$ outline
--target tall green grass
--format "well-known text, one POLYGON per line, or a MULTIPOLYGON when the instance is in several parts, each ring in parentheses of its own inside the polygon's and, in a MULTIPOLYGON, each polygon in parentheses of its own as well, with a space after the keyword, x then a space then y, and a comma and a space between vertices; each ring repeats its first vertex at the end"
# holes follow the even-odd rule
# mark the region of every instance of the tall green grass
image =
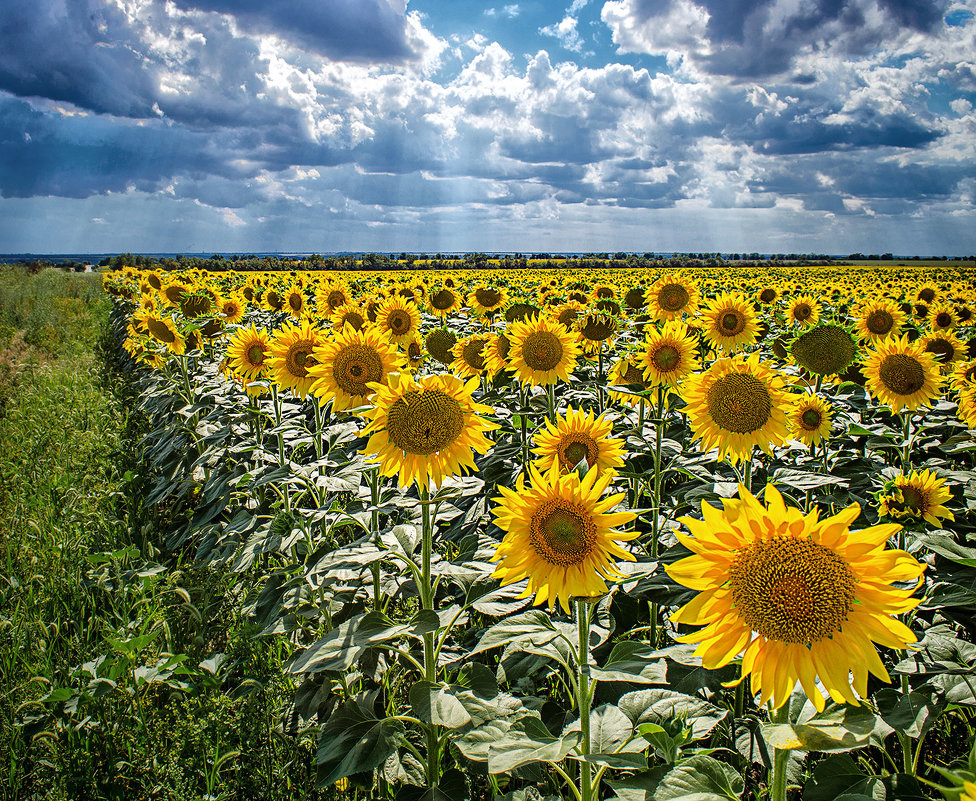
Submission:
POLYGON ((183 567, 175 556, 159 552, 152 511, 140 501, 140 418, 131 411, 132 386, 105 365, 109 353, 117 352, 108 327, 108 304, 97 277, 49 270, 36 275, 10 269, 0 271, 0 413, 0 799, 136 799, 251 798, 284 799, 317 797, 311 765, 313 738, 281 728, 285 705, 295 689, 281 667, 290 654, 285 642, 257 639, 242 611, 241 577, 183 567))

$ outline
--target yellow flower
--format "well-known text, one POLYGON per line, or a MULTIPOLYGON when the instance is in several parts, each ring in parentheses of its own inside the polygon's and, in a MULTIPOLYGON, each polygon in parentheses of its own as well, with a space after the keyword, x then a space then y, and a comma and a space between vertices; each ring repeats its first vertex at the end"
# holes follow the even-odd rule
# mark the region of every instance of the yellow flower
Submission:
MULTIPOLYGON (((643 367, 643 354, 637 353, 623 355, 614 365, 608 377, 609 383, 616 386, 639 385, 645 390, 656 386, 645 378, 643 367)), ((621 403, 634 407, 647 401, 634 395, 612 390, 608 394, 614 402, 621 403)))
POLYGON ((758 330, 754 309, 740 294, 722 293, 700 311, 704 321, 704 336, 717 349, 731 353, 738 349, 752 344, 756 341, 758 330))
POLYGON ((971 360, 957 362, 954 368, 950 379, 952 388, 961 393, 970 390, 976 389, 976 359, 969 359, 971 360))
POLYGON ((826 376, 843 374, 855 360, 857 353, 857 343, 851 334, 844 328, 838 325, 826 323, 810 327, 792 341, 789 352, 798 365, 811 373, 821 376, 826 376))
POLYGON ((680 381, 700 368, 696 351, 697 339, 685 324, 678 321, 672 321, 665 324, 660 331, 650 326, 646 334, 642 356, 644 376, 651 386, 666 385, 674 388, 680 381))
POLYGON ((242 321, 245 313, 244 303, 241 298, 235 295, 231 295, 219 301, 217 306, 225 322, 232 324, 237 324, 242 321))
POLYGON ((252 381, 266 376, 268 367, 267 360, 269 353, 269 339, 266 331, 252 325, 245 328, 240 328, 232 335, 228 344, 227 355, 231 369, 245 378, 252 381))
POLYGON ((272 337, 270 344, 270 354, 268 364, 272 380, 283 389, 290 389, 301 398, 305 398, 314 380, 308 369, 315 364, 313 353, 321 338, 321 333, 306 320, 297 324, 288 323, 272 337))
POLYGON ((938 365, 933 354, 925 352, 920 344, 908 342, 907 336, 876 341, 873 349, 866 354, 863 360, 863 370, 868 391, 896 413, 906 409, 913 412, 921 406, 929 404, 940 395, 942 382, 938 365))
POLYGON ((366 315, 364 311, 357 306, 347 303, 335 308, 329 317, 330 322, 334 329, 341 331, 348 325, 357 331, 361 329, 366 322, 366 315))
POLYGON ((505 289, 489 287, 485 284, 478 284, 471 292, 468 297, 468 304, 476 315, 482 316, 494 313, 504 306, 508 299, 508 295, 505 289))
POLYGON ((494 499, 497 504, 493 511, 497 524, 506 534, 491 560, 499 563, 492 575, 500 579, 503 586, 528 578, 528 584, 520 597, 534 596, 534 604, 547 603, 552 610, 557 602, 568 612, 571 598, 596 596, 607 592, 606 578, 619 576, 614 559, 634 561, 635 557, 617 543, 637 537, 637 531, 622 532, 615 529, 634 519, 635 514, 629 511, 609 512, 624 498, 624 492, 603 498, 612 478, 611 471, 598 476, 596 470, 590 470, 582 480, 575 471, 562 475, 556 466, 543 476, 531 465, 528 471, 532 487, 525 488, 525 474, 519 474, 515 489, 499 486, 501 496, 494 499))
POLYGON ((438 289, 432 290, 427 299, 430 308, 433 314, 440 317, 445 318, 451 313, 460 310, 462 303, 462 298, 454 289, 444 286, 438 289))
POLYGON ((905 321, 905 316, 898 305, 891 301, 883 299, 871 302, 862 307, 857 316, 857 330, 862 340, 869 341, 886 338, 890 335, 897 337, 905 321))
POLYGON ((786 410, 790 401, 783 377, 761 363, 757 353, 747 359, 741 354, 735 357, 718 359, 706 372, 691 376, 682 384, 681 393, 686 402, 686 410, 693 433, 700 441, 705 452, 718 447, 719 459, 728 458, 732 464, 751 458, 755 446, 770 454, 773 445, 782 444, 786 438, 786 410))
POLYGON ((463 378, 468 378, 482 375, 486 372, 485 349, 491 337, 485 335, 476 334, 458 340, 452 349, 454 359, 450 366, 452 371, 463 378))
POLYGON ((920 582, 924 566, 905 551, 885 550, 886 541, 901 527, 888 524, 851 532, 850 527, 861 511, 857 503, 822 521, 816 509, 805 517, 800 510, 786 506, 780 492, 768 484, 765 507, 740 484, 739 498, 725 501, 722 511, 702 502, 703 521, 685 517, 680 519, 691 535, 677 532, 677 538, 695 554, 665 567, 671 579, 700 593, 670 617, 673 623, 705 626, 677 640, 698 644, 695 652, 706 669, 716 669, 742 653, 742 677, 751 676, 752 690, 761 705, 770 699, 775 709, 786 703, 797 681, 820 712, 826 703, 816 685, 817 677, 835 702, 858 705, 858 696, 867 697, 868 673, 890 682, 874 644, 901 650, 917 638, 896 616, 914 608, 920 601, 910 598, 915 589, 895 589, 894 582, 920 582))
POLYGON ((940 478, 933 472, 927 469, 920 472, 914 471, 907 476, 900 475, 885 483, 883 492, 878 494, 879 515, 906 521, 917 521, 922 519, 934 526, 941 526, 941 520, 954 521, 954 516, 944 505, 952 497, 945 480, 940 478))
POLYGON ((406 343, 417 333, 420 322, 420 314, 415 303, 411 301, 406 301, 396 296, 382 303, 376 313, 376 324, 397 344, 406 343))
POLYGON ((795 400, 788 414, 788 426, 790 435, 801 441, 809 447, 820 443, 829 436, 831 426, 832 412, 829 402, 814 394, 802 394, 795 400))
POLYGON ((941 329, 923 338, 922 343, 923 350, 934 355, 943 373, 949 372, 952 368, 953 363, 959 360, 966 351, 966 346, 952 330, 941 329))
POLYGON ((442 364, 449 365, 453 362, 454 358, 452 350, 458 339, 457 335, 446 328, 437 328, 429 332, 425 339, 425 345, 427 350, 430 355, 442 364))
POLYGON ((557 414, 555 425, 548 420, 544 421, 546 428, 535 435, 535 448, 531 451, 537 455, 536 467, 542 474, 556 466, 564 472, 572 471, 581 460, 585 460, 588 468, 600 473, 607 471, 614 472, 624 464, 623 440, 611 437, 612 423, 602 415, 594 418, 592 410, 586 412, 569 407, 565 416, 557 414))
POLYGON ((136 316, 144 325, 152 337, 166 346, 166 348, 176 355, 183 355, 186 351, 186 341, 173 320, 166 316, 151 312, 142 312, 136 316))
POLYGON ((653 285, 646 291, 645 298, 648 309, 656 319, 666 321, 680 319, 683 314, 693 315, 697 309, 700 299, 699 291, 696 285, 688 279, 680 275, 664 275, 657 279, 653 285))
POLYGON ((487 374, 492 377, 508 367, 508 355, 511 347, 511 343, 507 335, 503 332, 490 337, 488 343, 485 347, 483 353, 487 374))
POLYGON ((374 391, 373 384, 386 384, 390 372, 397 372, 404 368, 403 359, 396 346, 389 342, 379 330, 372 326, 365 326, 358 331, 351 326, 347 326, 331 339, 321 339, 313 352, 314 364, 308 368, 308 373, 313 379, 309 389, 322 406, 331 400, 333 410, 337 412, 364 405, 374 391))
POLYGON ((953 307, 949 302, 936 302, 929 308, 928 320, 934 332, 947 331, 955 327, 957 323, 953 307))
POLYGON ((316 289, 316 304, 321 313, 330 315, 343 306, 353 303, 353 297, 345 282, 338 280, 331 280, 319 284, 316 289))
POLYGON ((962 422, 971 429, 976 429, 976 390, 968 390, 960 394, 958 404, 957 415, 962 422))
POLYGON ((388 385, 374 384, 373 408, 364 414, 370 421, 362 433, 371 435, 364 452, 371 461, 379 461, 381 475, 388 476, 398 475, 401 488, 416 482, 421 486, 440 485, 443 479, 477 469, 472 452, 485 453, 493 444, 483 434, 499 426, 477 415, 491 413, 491 408, 474 402, 472 394, 479 384, 476 377, 465 384, 456 376, 446 375, 428 376, 418 381, 406 373, 393 373, 388 385))
POLYGON ((817 299, 809 295, 802 295, 793 300, 790 305, 787 316, 789 320, 803 326, 809 326, 814 324, 819 321, 820 315, 820 305, 817 299))
POLYGON ((560 380, 566 381, 576 365, 580 350, 572 334, 556 321, 544 316, 534 316, 525 321, 517 321, 511 324, 506 331, 510 346, 508 354, 508 368, 521 383, 537 386, 553 384, 560 380))

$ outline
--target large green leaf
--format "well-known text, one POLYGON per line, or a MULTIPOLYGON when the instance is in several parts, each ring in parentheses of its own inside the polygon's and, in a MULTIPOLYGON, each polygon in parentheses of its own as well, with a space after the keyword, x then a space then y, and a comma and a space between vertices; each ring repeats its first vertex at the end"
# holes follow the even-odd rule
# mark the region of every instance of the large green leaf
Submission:
POLYGON ((808 751, 837 752, 849 751, 867 744, 875 734, 882 736, 892 730, 886 727, 882 719, 864 705, 858 707, 828 704, 824 712, 805 719, 793 724, 787 723, 766 724, 761 727, 762 735, 769 746, 781 750, 793 750, 798 749, 808 751))
POLYGON ((864 774, 848 754, 837 754, 829 757, 817 765, 811 778, 803 789, 803 801, 833 801, 841 797, 848 799, 870 799, 874 801, 884 801, 886 794, 884 786, 879 777, 864 774))
POLYGON ((735 769, 708 756, 696 755, 673 765, 663 765, 647 772, 625 780, 608 782, 621 801, 738 801, 744 789, 743 779, 735 769))
POLYGON ((410 704, 414 715, 420 720, 453 729, 457 729, 471 722, 472 718, 451 688, 445 685, 435 685, 423 680, 412 685, 409 694, 410 704))
POLYGON ((526 716, 517 720, 504 734, 501 738, 490 745, 487 757, 489 773, 507 773, 522 765, 535 762, 558 762, 565 758, 576 746, 580 736, 578 732, 570 732, 557 737, 551 734, 539 718, 532 716, 526 716))
POLYGON ((342 778, 358 773, 371 770, 383 764, 399 745, 403 742, 405 737, 402 722, 390 718, 378 719, 360 705, 353 701, 348 701, 337 709, 321 729, 317 754, 317 780, 320 787, 328 786, 342 778))
POLYGON ((604 681, 623 681, 638 684, 666 684, 667 662, 662 658, 652 658, 653 650, 644 643, 634 640, 624 640, 616 644, 603 667, 590 666, 590 673, 593 678, 604 681))
POLYGON ((728 711, 695 697, 665 689, 653 688, 624 694, 618 702, 618 706, 635 727, 645 723, 661 723, 678 718, 684 719, 692 729, 693 739, 700 739, 708 735, 716 725, 728 715, 728 711))
POLYGON ((557 638, 559 634, 549 616, 539 610, 533 609, 496 623, 486 631, 479 642, 470 653, 472 655, 498 647, 522 644, 536 646, 541 646, 557 638))

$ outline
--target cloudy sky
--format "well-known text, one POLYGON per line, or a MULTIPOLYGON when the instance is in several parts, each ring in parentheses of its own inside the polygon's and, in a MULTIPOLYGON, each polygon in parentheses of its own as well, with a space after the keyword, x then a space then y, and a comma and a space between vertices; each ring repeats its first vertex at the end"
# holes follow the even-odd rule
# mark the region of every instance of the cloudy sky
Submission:
POLYGON ((0 252, 451 250, 528 251, 552 250, 880 252, 947 255, 976 253, 976 0, 521 0, 497 4, 458 0, 3 0, 0 43, 0 252))

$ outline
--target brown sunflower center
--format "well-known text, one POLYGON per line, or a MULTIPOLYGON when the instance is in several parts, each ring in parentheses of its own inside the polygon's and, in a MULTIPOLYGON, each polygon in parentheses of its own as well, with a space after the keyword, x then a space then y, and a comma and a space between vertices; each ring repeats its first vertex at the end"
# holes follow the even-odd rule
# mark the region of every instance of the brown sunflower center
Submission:
POLYGON ((809 319, 812 314, 812 307, 806 303, 800 303, 794 307, 793 315, 796 320, 803 321, 809 319))
POLYGON ((465 363, 472 369, 479 372, 485 369, 484 349, 486 344, 486 340, 482 338, 474 338, 464 345, 462 352, 462 357, 465 363))
POLYGON ((447 289, 442 289, 431 296, 430 301, 433 308, 442 311, 451 308, 455 301, 455 297, 454 293, 447 289))
POLYGON ((154 274, 150 274, 147 278, 148 283, 155 289, 158 290, 161 288, 162 284, 161 280, 158 276, 154 274))
POLYGON ((616 322, 611 318, 600 315, 595 315, 588 318, 581 331, 584 337, 592 341, 603 341, 612 336, 616 329, 616 322))
POLYGON ((579 311, 574 308, 566 308, 559 312, 557 318, 560 323, 568 328, 575 322, 579 315, 579 311))
POLYGON ((549 371, 555 369, 563 357, 563 346, 558 337, 549 331, 536 331, 531 333, 524 339, 522 347, 524 363, 531 369, 541 371, 549 371))
POLYGON ((892 330, 894 323, 894 317, 886 310, 878 309, 871 312, 866 319, 866 326, 869 332, 877 336, 883 336, 887 334, 892 330))
POLYGON ((453 355, 451 351, 457 341, 457 337, 454 333, 444 329, 434 329, 426 338, 425 342, 428 352, 436 359, 443 364, 450 364, 453 360, 453 355))
POLYGON ((257 343, 249 346, 246 352, 247 361, 251 367, 260 367, 264 364, 266 350, 264 344, 257 343))
POLYGON ((186 292, 186 290, 183 286, 177 285, 167 287, 164 291, 164 294, 168 301, 175 304, 180 302, 183 296, 186 292))
POLYGON ((372 393, 367 384, 371 382, 379 382, 383 380, 383 368, 382 359, 375 349, 367 345, 359 344, 352 344, 344 347, 336 355, 333 362, 333 377, 339 387, 351 396, 365 396, 372 393))
POLYGON ((671 372, 677 367, 681 359, 681 355, 677 348, 672 345, 665 344, 660 346, 653 352, 652 359, 654 365, 659 372, 671 372))
POLYGON ((392 332, 397 335, 408 333, 412 326, 412 318, 407 311, 397 309, 391 312, 387 318, 387 325, 392 332))
POLYGON ((725 430, 736 433, 749 433, 757 431, 769 421, 772 413, 772 401, 766 384, 756 376, 746 373, 733 372, 718 378, 709 389, 707 395, 707 406, 709 415, 716 425, 725 430))
POLYGON ((174 331, 162 321, 150 318, 146 322, 149 332, 157 339, 167 344, 173 343, 176 338, 174 331))
POLYGON ((639 366, 629 363, 628 363, 625 370, 622 375, 623 383, 628 384, 637 384, 644 385, 645 381, 643 371, 639 366))
POLYGON ((269 306, 275 310, 279 310, 283 305, 283 298, 275 291, 272 290, 267 293, 266 298, 269 306))
POLYGON ((498 355, 502 360, 507 359, 511 346, 511 342, 505 334, 498 334, 496 341, 496 347, 498 355))
POLYGON ((736 336, 744 330, 746 325, 746 317, 737 310, 731 309, 723 312, 720 318, 720 334, 724 336, 736 336))
POLYGON ((770 303, 775 300, 777 294, 775 290, 771 288, 766 288, 761 291, 759 298, 761 302, 766 304, 770 303))
POLYGON ((327 297, 327 303, 331 309, 335 309, 346 303, 346 296, 341 290, 332 290, 327 297))
POLYGON ((633 287, 625 294, 625 302, 629 308, 636 310, 643 308, 646 304, 645 299, 645 291, 643 287, 633 287))
POLYGON ((846 560, 833 551, 810 539, 778 538, 758 539, 738 551, 730 569, 730 587, 734 609, 750 628, 770 640, 799 644, 814 644, 837 632, 846 620, 853 606, 857 581, 846 560))
POLYGON ((387 417, 387 433, 394 445, 406 453, 427 456, 453 444, 464 430, 464 412, 458 400, 440 389, 424 389, 406 392, 391 405, 387 417))
POLYGON ((420 343, 417 341, 411 341, 408 345, 407 352, 408 357, 413 363, 422 358, 423 352, 420 343))
POLYGON ((293 376, 297 378, 306 378, 308 375, 307 367, 315 363, 311 356, 313 348, 313 342, 306 340, 298 340, 291 345, 286 354, 285 361, 287 371, 293 376))
POLYGON ((474 294, 477 301, 482 307, 491 308, 497 305, 501 299, 501 293, 496 290, 482 287, 475 290, 474 294))
POLYGON ((566 469, 572 469, 581 461, 585 459, 588 466, 596 465, 599 453, 597 444, 594 439, 586 434, 577 434, 564 435, 559 445, 559 454, 561 466, 566 469))
POLYGON ((924 493, 916 487, 909 485, 903 485, 898 488, 900 492, 903 505, 915 512, 924 512, 926 509, 926 497, 924 493))
POLYGON ((352 326, 354 330, 359 331, 365 322, 364 318, 359 312, 353 311, 349 311, 343 315, 340 328, 348 324, 352 326))
POLYGON ((935 324, 941 328, 949 328, 953 323, 952 315, 944 311, 935 315, 935 324))
POLYGON ((918 292, 917 298, 925 303, 930 303, 934 300, 935 296, 935 291, 927 286, 918 292))
POLYGON ((951 342, 940 337, 936 337, 926 344, 925 351, 934 354, 940 363, 946 363, 952 360, 955 354, 955 348, 951 342))
POLYGON ((612 299, 614 296, 614 292, 612 288, 604 286, 600 286, 595 290, 595 294, 596 298, 601 299, 612 299))
POLYGON ((530 524, 530 541, 537 554, 551 565, 566 567, 582 564, 589 556, 596 543, 596 529, 591 517, 586 511, 571 501, 558 498, 549 500, 541 504, 532 516, 530 524))
POLYGON ((682 310, 688 304, 690 297, 686 288, 680 284, 667 284, 660 289, 657 297, 658 305, 665 311, 674 313, 682 310))
POLYGON ((887 356, 883 359, 879 367, 879 378, 887 390, 895 395, 908 396, 922 389, 925 383, 925 375, 923 367, 918 360, 908 354, 896 353, 887 356))
POLYGON ((812 408, 804 410, 800 417, 801 423, 804 429, 808 431, 815 431, 820 425, 822 420, 822 416, 819 410, 812 408))

